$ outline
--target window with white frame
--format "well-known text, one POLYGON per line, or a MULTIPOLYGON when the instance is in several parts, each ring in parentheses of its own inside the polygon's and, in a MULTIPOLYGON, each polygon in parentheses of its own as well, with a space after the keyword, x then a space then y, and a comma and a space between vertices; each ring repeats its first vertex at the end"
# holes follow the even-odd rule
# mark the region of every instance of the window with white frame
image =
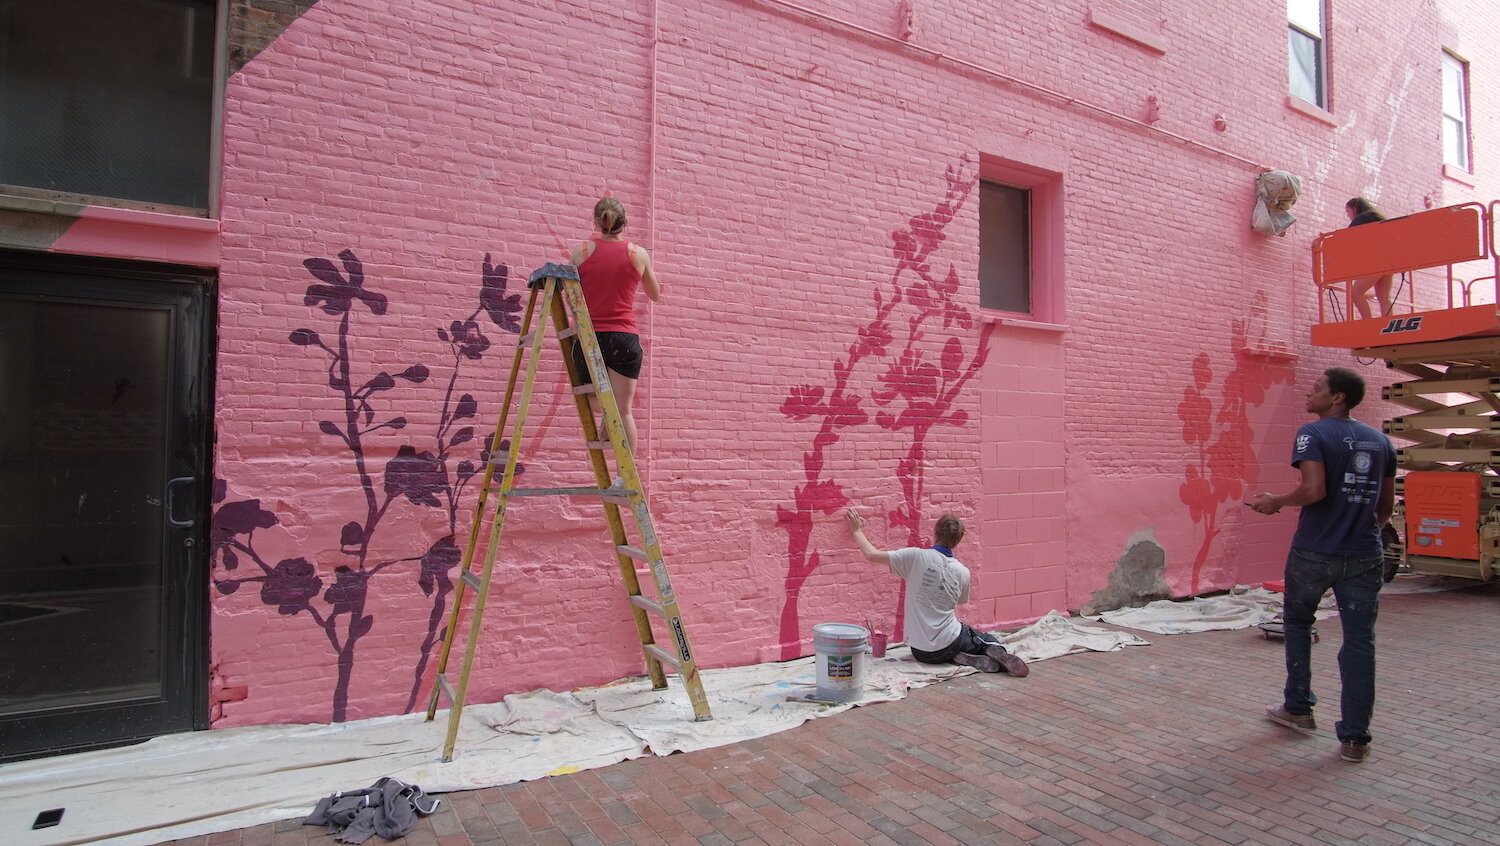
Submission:
POLYGON ((1466 171, 1471 169, 1470 156, 1468 77, 1468 63, 1445 51, 1442 58, 1443 132, 1444 163, 1466 171))
POLYGON ((1289 94, 1319 107, 1326 108, 1326 75, 1325 21, 1323 0, 1287 0, 1289 31, 1289 94))

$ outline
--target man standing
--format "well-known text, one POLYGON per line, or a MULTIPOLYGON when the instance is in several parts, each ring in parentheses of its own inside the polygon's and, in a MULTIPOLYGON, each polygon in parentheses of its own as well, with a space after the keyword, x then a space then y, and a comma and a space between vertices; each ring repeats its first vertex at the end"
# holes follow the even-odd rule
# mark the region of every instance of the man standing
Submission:
POLYGON ((847 517, 851 531, 865 558, 874 563, 883 564, 906 582, 904 638, 917 661, 930 664, 956 663, 973 667, 983 672, 1007 672, 1020 678, 1030 672, 1024 661, 1006 650, 994 637, 959 621, 955 613, 956 606, 969 601, 970 571, 952 555, 965 532, 961 522, 951 513, 939 518, 934 528, 934 546, 930 548, 904 548, 887 552, 877 550, 863 534, 864 519, 851 507, 847 517))
POLYGON ((1310 671, 1311 628, 1316 609, 1326 589, 1334 589, 1344 636, 1338 656, 1342 686, 1341 717, 1335 727, 1344 761, 1361 762, 1367 757, 1371 740, 1369 725, 1373 709, 1375 664, 1374 631, 1383 572, 1381 528, 1391 517, 1394 503, 1395 450, 1382 432, 1349 417, 1365 396, 1363 377, 1348 368, 1334 367, 1318 377, 1307 397, 1306 410, 1319 418, 1298 429, 1291 464, 1299 469, 1302 483, 1288 495, 1260 494, 1251 505, 1258 513, 1274 514, 1287 505, 1303 507, 1285 567, 1284 625, 1287 678, 1283 703, 1266 707, 1272 722, 1308 733, 1315 729, 1310 671))

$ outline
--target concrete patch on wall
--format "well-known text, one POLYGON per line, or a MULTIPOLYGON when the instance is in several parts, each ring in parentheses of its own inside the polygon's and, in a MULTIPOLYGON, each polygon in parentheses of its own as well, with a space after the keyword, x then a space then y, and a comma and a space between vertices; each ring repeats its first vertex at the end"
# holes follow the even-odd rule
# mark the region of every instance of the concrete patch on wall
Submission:
POLYGON ((1166 550, 1156 541, 1153 530, 1143 529, 1132 535, 1109 577, 1105 588, 1093 592, 1090 604, 1082 611, 1087 614, 1142 605, 1148 602, 1171 597, 1171 591, 1164 579, 1166 564, 1166 550))

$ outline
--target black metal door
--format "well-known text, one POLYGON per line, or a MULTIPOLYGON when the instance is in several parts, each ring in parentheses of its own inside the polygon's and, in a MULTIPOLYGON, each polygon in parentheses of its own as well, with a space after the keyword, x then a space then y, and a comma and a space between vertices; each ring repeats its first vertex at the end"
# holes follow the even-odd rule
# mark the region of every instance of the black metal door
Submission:
POLYGON ((125 743, 165 733, 207 727, 206 558, 213 279, 207 271, 0 252, 0 761, 125 743))

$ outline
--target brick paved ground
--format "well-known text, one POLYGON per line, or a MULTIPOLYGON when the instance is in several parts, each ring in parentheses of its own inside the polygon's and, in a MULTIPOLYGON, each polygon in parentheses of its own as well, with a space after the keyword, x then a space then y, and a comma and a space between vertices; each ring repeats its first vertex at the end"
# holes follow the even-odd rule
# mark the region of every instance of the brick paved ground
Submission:
MULTIPOLYGON (((1281 647, 1248 630, 1153 638, 1153 646, 1071 657, 1039 663, 1029 679, 974 675, 920 690, 904 701, 864 707, 787 732, 725 748, 622 763, 608 768, 444 797, 444 807, 400 842, 409 846, 467 846, 471 844, 883 844, 1288 844, 1500 844, 1500 748, 1495 719, 1500 696, 1500 584, 1447 592, 1385 595, 1378 628, 1379 680, 1371 760, 1359 765, 1340 761, 1331 727, 1337 718, 1337 620, 1326 621, 1313 657, 1321 730, 1309 739, 1266 722, 1261 706, 1277 699, 1282 679, 1281 647)), ((323 829, 287 822, 178 841, 183 846, 334 846, 323 829)))

